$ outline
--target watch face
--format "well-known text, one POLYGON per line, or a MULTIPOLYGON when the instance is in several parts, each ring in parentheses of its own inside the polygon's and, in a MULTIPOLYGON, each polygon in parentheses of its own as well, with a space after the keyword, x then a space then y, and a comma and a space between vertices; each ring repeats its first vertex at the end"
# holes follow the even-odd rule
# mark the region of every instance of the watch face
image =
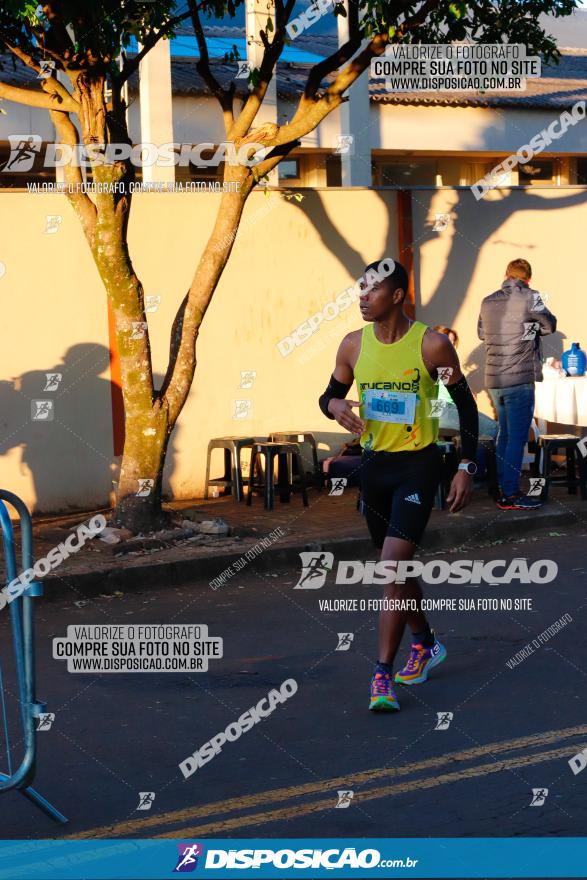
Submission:
POLYGON ((476 474, 478 469, 476 464, 473 462, 466 463, 462 463, 459 465, 460 469, 464 470, 470 475, 476 474))

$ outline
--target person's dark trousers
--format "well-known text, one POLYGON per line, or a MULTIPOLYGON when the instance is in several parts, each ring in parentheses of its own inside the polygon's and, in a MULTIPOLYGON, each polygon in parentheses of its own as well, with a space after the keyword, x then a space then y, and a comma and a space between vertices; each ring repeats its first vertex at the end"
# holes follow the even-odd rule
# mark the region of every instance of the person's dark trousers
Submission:
POLYGON ((497 413, 499 426, 496 448, 498 479, 503 495, 509 497, 519 492, 519 481, 525 446, 534 412, 535 396, 534 383, 529 383, 498 389, 488 389, 497 413))

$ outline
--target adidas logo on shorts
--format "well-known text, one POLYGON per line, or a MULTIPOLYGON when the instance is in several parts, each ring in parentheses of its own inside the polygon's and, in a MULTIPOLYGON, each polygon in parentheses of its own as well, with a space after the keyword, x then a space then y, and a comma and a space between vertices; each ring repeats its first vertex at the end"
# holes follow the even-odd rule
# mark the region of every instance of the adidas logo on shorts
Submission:
POLYGON ((421 503, 418 493, 414 493, 414 494, 406 496, 404 500, 420 505, 421 503))

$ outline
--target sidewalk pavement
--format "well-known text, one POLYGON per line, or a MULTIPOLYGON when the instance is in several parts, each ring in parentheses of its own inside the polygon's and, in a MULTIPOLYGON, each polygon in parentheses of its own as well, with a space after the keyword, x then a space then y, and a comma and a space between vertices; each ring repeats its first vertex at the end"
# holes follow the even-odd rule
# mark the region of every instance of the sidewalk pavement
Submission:
MULTIPOLYGON (((377 555, 370 540, 364 519, 357 510, 357 491, 349 488, 340 496, 331 496, 325 490, 310 490, 310 506, 304 509, 300 496, 295 494, 290 503, 282 504, 277 499, 274 511, 265 511, 261 496, 255 496, 251 507, 234 501, 230 495, 207 501, 200 500, 177 502, 165 506, 177 515, 177 520, 190 519, 196 523, 215 518, 222 518, 231 529, 227 537, 197 534, 177 540, 165 533, 157 540, 149 539, 110 545, 96 539, 89 541, 81 551, 66 560, 44 578, 46 600, 68 597, 80 602, 95 596, 114 597, 124 592, 176 586, 196 578, 220 588, 223 581, 213 581, 232 567, 230 577, 243 568, 267 571, 280 566, 300 563, 298 553, 305 550, 330 550, 337 558, 376 559, 377 555)), ((551 490, 549 502, 536 512, 500 511, 482 488, 475 490, 472 501, 466 509, 456 514, 438 510, 433 511, 419 555, 468 549, 514 539, 533 532, 551 528, 554 534, 564 525, 587 525, 587 503, 559 488, 551 490)), ((72 529, 98 511, 80 512, 68 515, 34 518, 34 559, 39 559, 68 536, 72 529)))

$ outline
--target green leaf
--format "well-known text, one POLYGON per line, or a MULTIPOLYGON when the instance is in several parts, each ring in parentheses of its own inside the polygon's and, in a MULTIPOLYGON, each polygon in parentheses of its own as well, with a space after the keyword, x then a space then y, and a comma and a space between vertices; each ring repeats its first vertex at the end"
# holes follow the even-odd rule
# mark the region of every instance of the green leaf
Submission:
POLYGON ((388 30, 388 36, 390 40, 392 40, 396 34, 396 30, 397 30, 395 26, 390 26, 388 30))

